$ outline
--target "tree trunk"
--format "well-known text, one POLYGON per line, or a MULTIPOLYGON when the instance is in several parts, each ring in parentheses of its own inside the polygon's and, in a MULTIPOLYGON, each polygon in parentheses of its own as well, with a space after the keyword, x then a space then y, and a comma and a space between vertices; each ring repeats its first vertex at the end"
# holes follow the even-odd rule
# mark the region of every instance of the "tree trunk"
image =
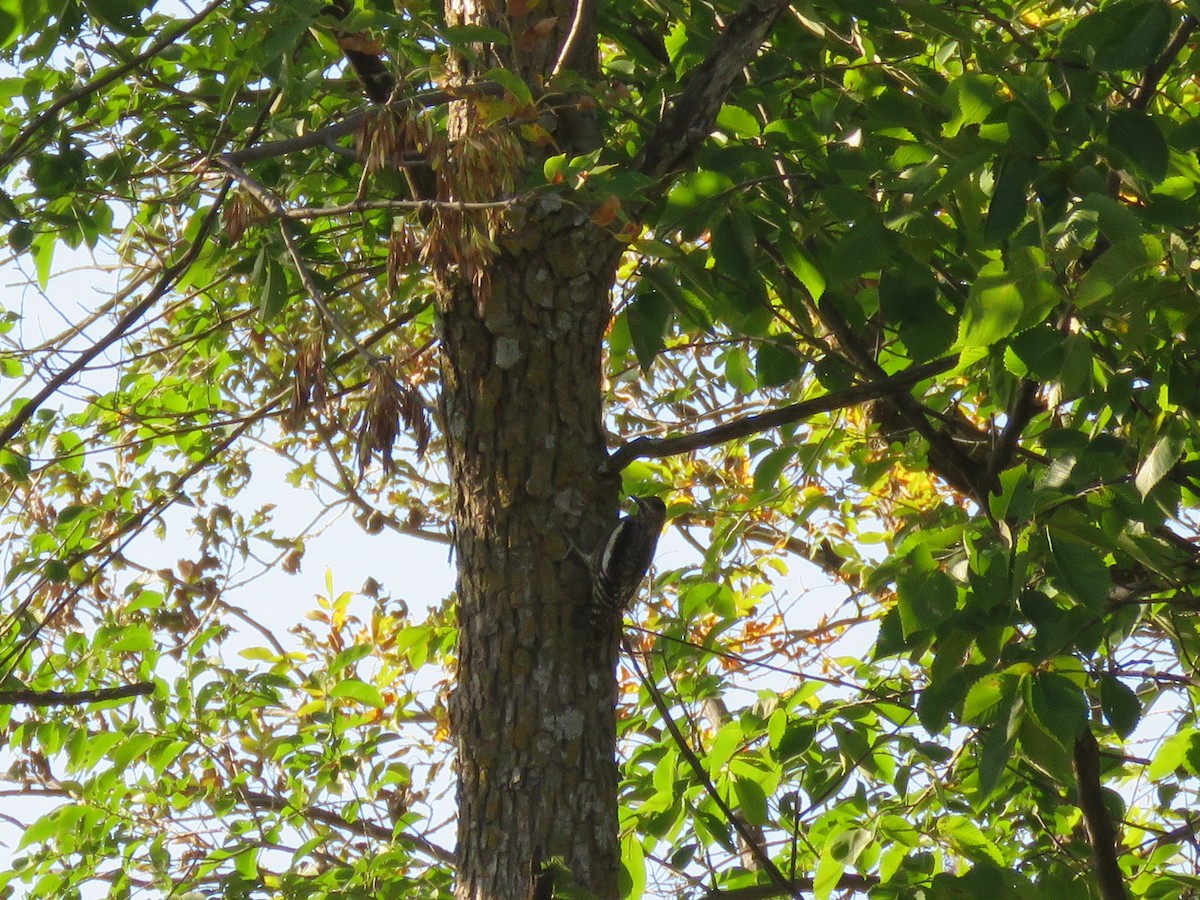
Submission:
POLYGON ((590 548, 613 513, 614 484, 599 475, 606 454, 600 402, 601 340, 608 316, 614 253, 611 237, 579 221, 579 211, 543 198, 524 210, 516 234, 489 267, 490 295, 483 308, 466 286, 444 296, 440 306, 444 371, 443 410, 455 496, 460 623, 458 684, 452 709, 458 759, 458 897, 495 899, 528 897, 531 866, 561 856, 580 882, 602 899, 616 896, 615 645, 586 649, 587 635, 572 624, 575 611, 589 599, 590 579, 585 566, 569 552, 568 538, 590 548))
MULTIPOLYGON (((472 260, 469 242, 460 234, 468 262, 444 282, 439 301, 443 370, 442 411, 454 492, 460 626, 457 687, 452 705, 458 772, 458 898, 527 900, 536 868, 558 857, 578 882, 600 898, 615 898, 618 872, 615 742, 615 639, 598 643, 574 625, 577 610, 590 599, 590 575, 569 544, 590 550, 615 512, 618 481, 601 473, 606 454, 601 398, 602 349, 619 246, 578 204, 544 193, 505 212, 491 249, 472 260)), ((548 0, 524 17, 506 16, 484 0, 446 0, 447 23, 484 25, 514 36, 512 43, 479 49, 478 64, 483 70, 501 63, 539 93, 557 69, 570 68, 590 78, 597 68, 594 34, 587 0, 548 0), (550 34, 542 26, 556 16, 550 34)), ((540 153, 581 153, 595 126, 561 99, 555 103, 554 148, 524 147, 526 168, 542 166, 540 153)), ((459 161, 458 187, 494 182, 505 150, 459 161)), ((475 131, 473 107, 465 101, 451 111, 451 142, 498 136, 475 131)), ((451 78, 465 85, 475 76, 469 59, 449 59, 451 78)))

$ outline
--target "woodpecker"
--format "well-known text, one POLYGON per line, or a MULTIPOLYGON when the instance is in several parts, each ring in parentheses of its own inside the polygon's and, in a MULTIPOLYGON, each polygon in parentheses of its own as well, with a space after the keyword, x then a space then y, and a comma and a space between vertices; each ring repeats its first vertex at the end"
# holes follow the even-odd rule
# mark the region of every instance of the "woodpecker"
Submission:
POLYGON ((599 546, 593 558, 593 586, 588 613, 589 623, 593 630, 601 630, 612 617, 619 617, 636 594, 653 560, 657 542, 666 517, 666 505, 660 497, 633 497, 637 509, 634 514, 620 518, 599 546))

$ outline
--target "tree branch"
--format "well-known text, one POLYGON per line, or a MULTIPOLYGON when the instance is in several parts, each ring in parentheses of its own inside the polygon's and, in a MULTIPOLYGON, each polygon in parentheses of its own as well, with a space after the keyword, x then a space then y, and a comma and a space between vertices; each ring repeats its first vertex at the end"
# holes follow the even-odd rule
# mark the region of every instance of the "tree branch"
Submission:
POLYGON ((311 806, 300 809, 281 798, 262 792, 242 790, 237 795, 253 807, 279 813, 295 812, 307 819, 381 842, 390 843, 396 840, 411 843, 415 848, 442 863, 452 866, 457 862, 455 854, 420 836, 405 832, 396 833, 392 828, 361 819, 351 822, 335 812, 311 806))
POLYGON ((1148 66, 1128 102, 1131 108, 1143 111, 1147 109, 1157 90, 1157 86, 1166 71, 1188 43, 1199 22, 1195 15, 1188 14, 1183 19, 1160 57, 1148 66))
POLYGON ((1074 741, 1073 766, 1077 781, 1078 804, 1082 813, 1091 845, 1098 883, 1102 900, 1129 900, 1116 853, 1116 832, 1104 805, 1100 776, 1099 747, 1090 729, 1086 725, 1074 741))
POLYGON ((712 782, 705 767, 676 723, 657 687, 643 670, 627 638, 622 638, 622 643, 631 661, 681 754, 692 769, 695 776, 722 812, 726 819, 738 833, 750 853, 771 878, 777 891, 783 890, 783 895, 799 898, 801 892, 792 889, 792 885, 771 859, 744 820, 733 811, 712 782))
POLYGON ((41 707, 56 706, 75 706, 148 695, 154 692, 155 685, 149 682, 140 682, 115 688, 99 689, 71 692, 27 690, 23 689, 7 690, 0 690, 0 706, 12 706, 21 705, 41 707))
POLYGON ((648 175, 659 176, 671 172, 687 160, 712 131, 716 117, 732 85, 743 76, 743 70, 757 53, 779 13, 788 6, 788 0, 745 0, 743 6, 731 19, 707 58, 693 70, 685 90, 672 104, 646 142, 645 149, 635 168, 648 175))
POLYGON ((958 356, 952 356, 933 361, 875 381, 851 387, 765 413, 743 417, 722 425, 690 434, 664 438, 640 437, 618 448, 609 458, 607 465, 609 471, 618 472, 635 459, 651 458, 659 459, 702 449, 800 421, 815 415, 853 406, 863 402, 903 391, 922 381, 952 369, 957 364, 958 356))
POLYGON ((128 61, 68 92, 52 103, 19 132, 0 156, 0 171, 7 169, 17 158, 26 145, 39 130, 58 121, 58 114, 82 98, 100 90, 120 79, 184 36, 213 12, 225 5, 224 0, 213 0, 196 14, 184 22, 180 28, 150 43, 144 51, 128 61))
POLYGON ((0 448, 6 448, 21 429, 45 402, 87 366, 93 360, 118 340, 167 293, 198 257, 220 213, 222 203, 231 183, 226 180, 204 220, 196 237, 186 252, 174 263, 163 270, 158 280, 143 299, 122 315, 114 326, 91 346, 84 350, 66 367, 50 379, 37 394, 17 410, 0 431, 0 448))
POLYGON ((393 99, 384 107, 367 107, 354 111, 339 121, 297 137, 259 144, 223 154, 223 158, 236 164, 280 157, 318 147, 328 146, 331 141, 355 133, 365 119, 378 114, 382 109, 401 110, 418 107, 427 108, 443 105, 456 100, 472 97, 500 97, 505 92, 501 85, 489 82, 481 82, 466 86, 461 86, 450 89, 436 89, 417 93, 410 98, 393 99))

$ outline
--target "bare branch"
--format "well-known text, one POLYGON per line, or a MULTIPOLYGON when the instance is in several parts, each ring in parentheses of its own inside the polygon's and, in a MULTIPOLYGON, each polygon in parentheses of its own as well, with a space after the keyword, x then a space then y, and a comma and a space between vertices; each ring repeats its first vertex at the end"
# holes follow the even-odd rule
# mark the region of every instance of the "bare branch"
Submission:
POLYGON ((26 690, 0 690, 0 706, 12 706, 21 705, 41 707, 56 706, 76 706, 148 695, 154 692, 155 685, 149 682, 140 682, 115 688, 99 689, 71 692, 26 690))
POLYGON ((392 828, 361 819, 351 822, 335 812, 311 806, 299 810, 283 799, 266 793, 251 791, 241 791, 239 796, 253 807, 278 812, 294 811, 308 819, 378 841, 391 843, 394 839, 410 843, 420 851, 442 863, 452 866, 456 864, 455 854, 420 836, 405 832, 395 834, 392 828))
POLYGON ((958 356, 952 356, 933 361, 875 381, 851 387, 765 413, 742 417, 725 424, 691 434, 665 438, 638 438, 622 446, 611 455, 607 464, 608 471, 619 471, 635 459, 650 458, 658 459, 687 453, 797 422, 815 415, 853 406, 863 402, 903 391, 922 381, 952 369, 957 364, 958 356))
POLYGON ((684 92, 677 98, 648 139, 637 169, 651 176, 666 175, 682 164, 711 133, 717 115, 732 85, 744 75, 743 70, 755 56, 778 15, 788 4, 788 0, 745 0, 741 9, 731 19, 707 58, 693 71, 684 92))
POLYGON ((1082 813, 1092 850, 1098 884, 1102 900, 1127 900, 1124 879, 1116 854, 1116 831, 1104 805, 1100 776, 1099 748, 1096 739, 1086 724, 1074 742, 1073 767, 1077 782, 1078 805, 1082 813))

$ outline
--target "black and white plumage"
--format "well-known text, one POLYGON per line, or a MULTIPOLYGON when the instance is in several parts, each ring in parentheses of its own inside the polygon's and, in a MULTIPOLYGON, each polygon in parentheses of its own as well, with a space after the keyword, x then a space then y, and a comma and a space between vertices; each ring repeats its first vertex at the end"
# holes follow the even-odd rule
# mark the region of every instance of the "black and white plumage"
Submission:
POLYGON ((618 520, 598 548, 593 558, 593 585, 588 618, 593 629, 601 630, 611 618, 620 616, 636 594, 653 560, 657 542, 666 518, 666 505, 660 497, 633 497, 637 511, 618 520))

